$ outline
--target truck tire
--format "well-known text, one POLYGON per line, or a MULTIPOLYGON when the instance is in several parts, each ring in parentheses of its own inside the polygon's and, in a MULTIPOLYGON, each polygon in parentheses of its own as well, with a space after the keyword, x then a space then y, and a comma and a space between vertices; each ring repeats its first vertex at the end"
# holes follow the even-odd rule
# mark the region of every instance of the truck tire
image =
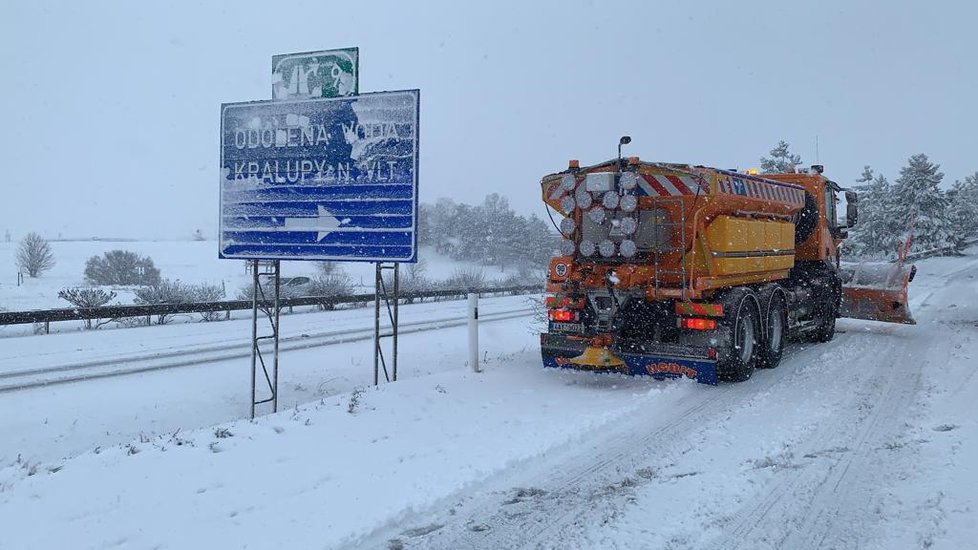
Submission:
POLYGON ((744 288, 736 288, 729 292, 723 299, 725 315, 724 323, 729 329, 729 335, 725 344, 727 348, 722 355, 724 359, 717 364, 718 374, 721 380, 735 382, 747 381, 754 373, 760 353, 761 342, 760 317, 757 299, 754 293, 744 288))
POLYGON ((780 363, 788 333, 787 303, 784 292, 777 285, 768 291, 761 294, 762 303, 765 304, 764 325, 764 338, 758 363, 758 368, 776 368, 780 363))
POLYGON ((830 291, 823 294, 823 299, 816 310, 817 328, 808 333, 807 339, 812 342, 824 343, 833 340, 836 329, 836 321, 841 303, 841 282, 838 278, 830 279, 830 291))
POLYGON ((838 308, 835 301, 831 300, 819 308, 817 316, 818 320, 817 328, 808 333, 808 340, 814 342, 822 343, 830 341, 834 338, 838 308))

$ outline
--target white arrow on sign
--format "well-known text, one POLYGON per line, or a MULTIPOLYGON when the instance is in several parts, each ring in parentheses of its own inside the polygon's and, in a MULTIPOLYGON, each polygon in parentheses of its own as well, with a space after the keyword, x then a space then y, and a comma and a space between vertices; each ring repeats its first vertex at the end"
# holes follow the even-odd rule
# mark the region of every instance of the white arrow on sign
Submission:
POLYGON ((286 231, 314 231, 318 232, 317 241, 321 240, 333 230, 337 228, 341 225, 340 221, 321 205, 318 205, 318 216, 315 218, 304 217, 292 218, 284 218, 284 226, 286 231))

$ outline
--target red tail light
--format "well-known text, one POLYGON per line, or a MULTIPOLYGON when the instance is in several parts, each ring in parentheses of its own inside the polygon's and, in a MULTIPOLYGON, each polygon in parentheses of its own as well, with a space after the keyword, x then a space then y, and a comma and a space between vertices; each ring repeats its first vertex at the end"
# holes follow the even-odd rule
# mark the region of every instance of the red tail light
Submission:
POLYGON ((576 311, 574 311, 563 309, 558 309, 549 311, 549 316, 551 320, 559 322, 573 322, 577 321, 577 317, 578 315, 576 311))
POLYGON ((682 318, 680 324, 680 328, 695 330, 714 330, 716 327, 716 321, 712 319, 692 318, 682 318))

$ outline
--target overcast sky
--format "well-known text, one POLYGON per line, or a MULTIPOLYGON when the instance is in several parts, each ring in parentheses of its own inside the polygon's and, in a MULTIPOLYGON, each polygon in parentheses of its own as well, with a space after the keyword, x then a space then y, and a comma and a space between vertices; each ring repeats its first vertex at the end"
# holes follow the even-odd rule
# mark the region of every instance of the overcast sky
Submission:
POLYGON ((217 230, 220 103, 270 98, 271 58, 273 54, 359 46, 361 92, 421 88, 420 196, 425 203, 443 196, 474 204, 491 192, 503 193, 520 213, 545 215, 537 184, 541 175, 563 169, 571 157, 588 164, 613 158, 620 134, 634 137, 626 152, 646 159, 744 168, 753 167, 778 139, 786 139, 807 164, 815 161, 815 138, 826 174, 845 185, 851 183, 867 163, 893 179, 910 155, 923 151, 942 166, 948 184, 978 170, 978 39, 975 3, 823 1, 815 2, 487 2, 477 8, 462 2, 198 2, 46 2, 9 0, 0 7, 0 71, 3 75, 0 140, 4 170, 0 230, 9 229, 16 239, 32 229, 50 237, 187 238, 197 227, 213 238, 217 230))

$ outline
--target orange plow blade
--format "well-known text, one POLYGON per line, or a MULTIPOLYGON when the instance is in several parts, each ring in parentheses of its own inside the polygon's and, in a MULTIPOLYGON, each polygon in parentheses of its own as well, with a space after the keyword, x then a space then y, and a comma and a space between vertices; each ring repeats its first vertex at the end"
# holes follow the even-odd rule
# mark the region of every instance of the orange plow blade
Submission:
POLYGON ((894 263, 863 263, 843 265, 841 271, 843 286, 841 317, 907 324, 917 324, 909 310, 908 297, 908 285, 915 275, 916 267, 899 262, 894 263))

